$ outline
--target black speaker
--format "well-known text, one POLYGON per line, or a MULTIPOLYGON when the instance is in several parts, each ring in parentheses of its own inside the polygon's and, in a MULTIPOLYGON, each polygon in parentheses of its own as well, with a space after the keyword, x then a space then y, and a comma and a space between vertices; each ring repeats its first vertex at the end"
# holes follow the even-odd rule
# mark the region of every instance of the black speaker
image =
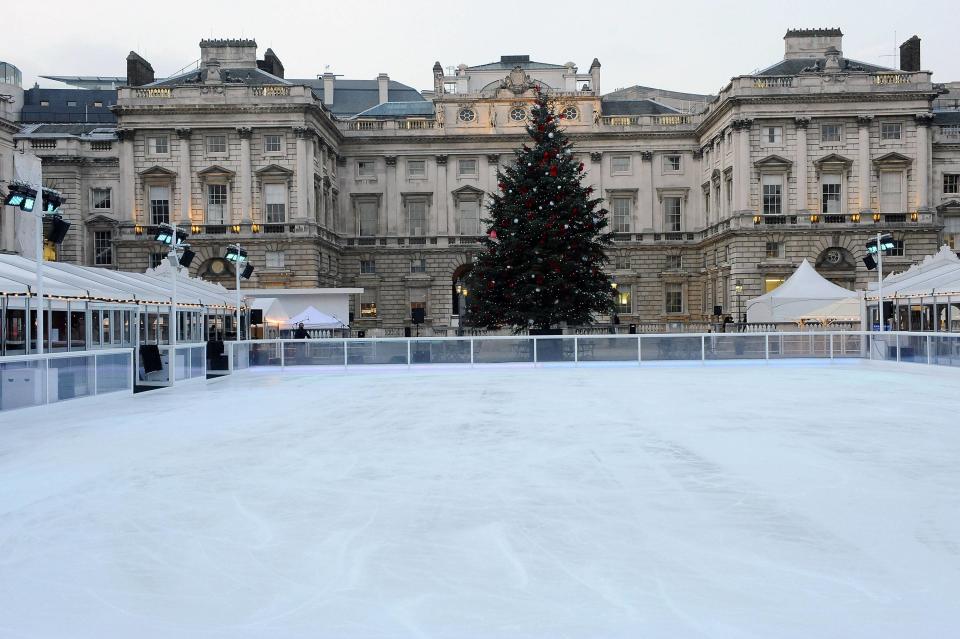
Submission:
POLYGON ((263 324, 263 309, 251 309, 250 314, 250 321, 251 325, 259 325, 263 324))
POLYGON ((365 333, 367 332, 364 330, 358 330, 357 333, 357 338, 364 338, 366 337, 365 333))
POLYGON ((192 250, 188 249, 184 249, 183 253, 179 261, 180 265, 186 268, 189 268, 196 254, 192 250))
POLYGON ((878 265, 876 261, 873 256, 868 254, 862 258, 862 260, 868 270, 872 270, 876 269, 878 265))
POLYGON ((420 307, 412 309, 411 316, 412 323, 416 324, 420 324, 424 323, 425 319, 425 308, 420 307))
POLYGON ((248 262, 240 275, 244 279, 249 279, 254 271, 253 265, 248 262))
POLYGON ((58 244, 62 243, 71 225, 70 223, 64 220, 59 216, 47 216, 50 222, 50 227, 45 236, 46 240, 54 244, 58 244))
POLYGON ((411 337, 411 329, 409 326, 405 326, 404 329, 404 337, 408 337, 407 338, 411 337))
POLYGON ((637 332, 637 326, 635 323, 631 323, 630 325, 629 323, 629 334, 636 334, 637 332))
POLYGON ((722 314, 722 306, 720 305, 715 305, 713 308, 713 315, 717 316, 721 316, 722 314))

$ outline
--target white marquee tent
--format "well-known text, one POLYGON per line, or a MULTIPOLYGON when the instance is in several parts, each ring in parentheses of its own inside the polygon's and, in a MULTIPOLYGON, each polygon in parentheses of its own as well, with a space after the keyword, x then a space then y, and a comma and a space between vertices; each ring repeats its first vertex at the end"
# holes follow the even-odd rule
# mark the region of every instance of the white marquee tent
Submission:
POLYGON ((772 291, 747 302, 747 321, 752 323, 759 322, 790 322, 799 321, 804 314, 836 301, 857 298, 857 293, 834 284, 821 276, 809 262, 805 259, 785 282, 772 291))
POLYGON ((281 328, 286 329, 296 328, 302 322, 306 329, 333 329, 344 328, 344 324, 339 320, 318 310, 314 306, 310 306, 300 313, 288 319, 282 324, 281 328))

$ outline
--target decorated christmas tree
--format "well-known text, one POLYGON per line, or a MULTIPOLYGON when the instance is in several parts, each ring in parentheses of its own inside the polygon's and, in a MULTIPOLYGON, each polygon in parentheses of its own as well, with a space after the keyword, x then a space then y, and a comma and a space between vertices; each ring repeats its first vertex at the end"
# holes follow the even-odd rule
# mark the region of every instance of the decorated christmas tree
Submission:
POLYGON ((516 153, 516 160, 498 173, 498 192, 491 195, 484 250, 476 259, 467 281, 470 292, 470 305, 466 320, 472 326, 530 328, 538 332, 553 329, 564 323, 571 325, 587 325, 594 314, 612 312, 614 291, 603 267, 607 260, 604 248, 612 241, 607 229, 607 210, 600 208, 601 200, 593 197, 593 187, 583 186, 584 164, 573 159, 573 147, 561 127, 563 117, 552 108, 545 93, 537 92, 527 128, 534 145, 524 144, 516 153))

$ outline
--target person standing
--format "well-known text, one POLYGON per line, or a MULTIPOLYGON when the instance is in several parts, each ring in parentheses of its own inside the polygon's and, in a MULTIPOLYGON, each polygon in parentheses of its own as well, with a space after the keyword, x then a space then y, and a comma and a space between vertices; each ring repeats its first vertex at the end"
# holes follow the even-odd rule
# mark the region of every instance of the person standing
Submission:
POLYGON ((308 339, 309 335, 302 322, 297 325, 294 335, 294 339, 308 339))

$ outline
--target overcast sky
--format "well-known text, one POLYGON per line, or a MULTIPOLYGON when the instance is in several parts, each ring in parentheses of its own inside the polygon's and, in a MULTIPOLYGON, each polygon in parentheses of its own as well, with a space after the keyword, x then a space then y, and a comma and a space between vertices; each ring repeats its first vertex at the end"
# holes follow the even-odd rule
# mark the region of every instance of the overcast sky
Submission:
MULTIPOLYGON (((134 0, 35 0, 19 3, 16 23, 8 22, 0 46, 0 60, 14 63, 23 71, 25 88, 33 85, 39 75, 126 75, 125 56, 133 49, 151 62, 158 76, 166 76, 198 60, 200 38, 256 38, 261 53, 271 46, 285 66, 287 78, 311 78, 327 69, 348 78, 374 78, 380 72, 418 89, 432 88, 432 66, 438 59, 444 67, 494 61, 504 54, 529 54, 533 60, 562 64, 571 60, 585 73, 595 56, 602 62, 601 92, 637 84, 682 91, 714 94, 733 76, 763 68, 783 58, 783 35, 789 27, 840 27, 844 33, 844 56, 872 63, 895 66, 894 45, 917 33, 922 39, 922 68, 934 71, 934 82, 960 81, 960 49, 956 37, 957 3, 950 0, 931 0, 915 7, 903 2, 834 0, 717 2, 705 0, 658 1, 558 0, 550 3, 492 0, 468 2, 408 2, 297 0, 203 0, 145 3, 134 0)), ((61 86, 43 80, 40 86, 61 86)))

